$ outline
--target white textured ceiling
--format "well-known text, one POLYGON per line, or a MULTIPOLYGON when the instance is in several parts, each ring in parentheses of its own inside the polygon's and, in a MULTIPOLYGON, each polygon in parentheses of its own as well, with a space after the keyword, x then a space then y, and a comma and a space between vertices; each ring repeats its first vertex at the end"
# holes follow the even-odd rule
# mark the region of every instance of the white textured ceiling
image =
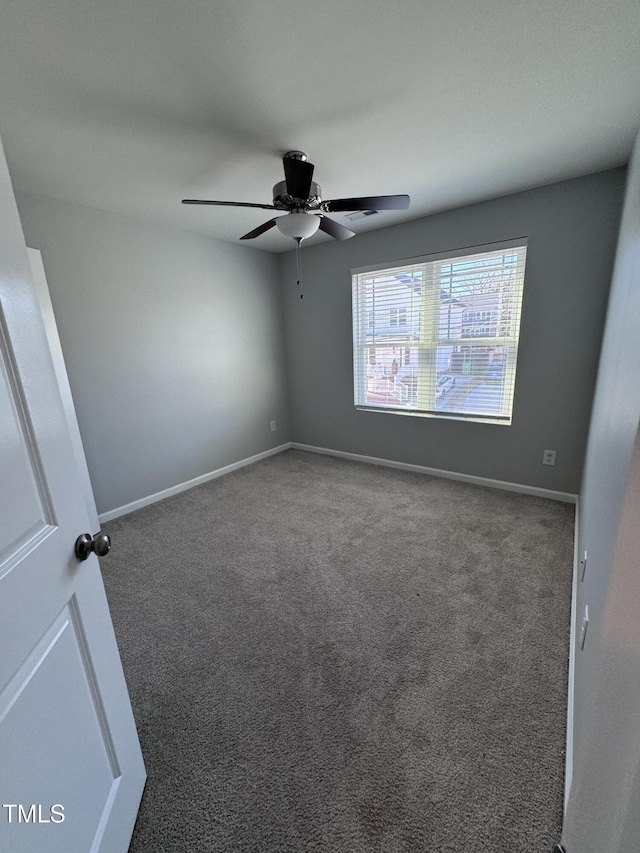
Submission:
MULTIPOLYGON (((0 127, 15 187, 234 241, 270 217, 270 211, 182 206, 183 196, 271 203, 271 185, 283 179, 281 155, 290 148, 306 150, 325 198, 378 194, 410 193, 409 211, 387 212, 353 223, 340 213, 333 217, 357 231, 387 225, 449 208, 626 163, 640 120, 640 2, 636 0, 394 0, 3 0, 0 15, 0 127)), ((250 243, 257 248, 279 251, 291 248, 291 242, 273 229, 250 243)), ((331 239, 319 232, 313 242, 331 239)))

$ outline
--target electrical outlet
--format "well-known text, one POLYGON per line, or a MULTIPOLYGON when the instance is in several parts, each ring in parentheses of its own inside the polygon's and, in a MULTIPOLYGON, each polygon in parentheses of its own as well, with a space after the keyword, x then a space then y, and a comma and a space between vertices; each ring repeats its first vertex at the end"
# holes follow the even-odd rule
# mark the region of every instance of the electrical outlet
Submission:
POLYGON ((273 419, 270 423, 270 429, 272 432, 276 431, 276 421, 274 420, 273 419))
POLYGON ((553 466, 556 462, 556 450, 543 450, 543 464, 553 466))

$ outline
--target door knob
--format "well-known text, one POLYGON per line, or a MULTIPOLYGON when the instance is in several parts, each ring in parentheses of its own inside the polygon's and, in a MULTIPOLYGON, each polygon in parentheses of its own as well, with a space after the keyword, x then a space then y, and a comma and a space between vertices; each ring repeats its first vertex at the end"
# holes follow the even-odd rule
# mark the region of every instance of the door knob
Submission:
POLYGON ((111 546, 111 540, 108 534, 100 532, 93 537, 91 534, 85 533, 78 537, 75 544, 75 556, 80 561, 85 561, 92 552, 101 557, 105 556, 109 553, 111 546))

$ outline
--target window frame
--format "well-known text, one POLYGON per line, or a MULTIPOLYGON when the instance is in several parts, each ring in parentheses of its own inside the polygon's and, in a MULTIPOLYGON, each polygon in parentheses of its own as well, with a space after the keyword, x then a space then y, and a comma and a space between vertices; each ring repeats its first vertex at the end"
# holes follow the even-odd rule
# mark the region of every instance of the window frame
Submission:
MULTIPOLYGON (((517 374, 517 362, 523 310, 528 252, 528 237, 520 237, 507 240, 449 250, 416 257, 369 265, 352 269, 353 374, 354 407, 359 411, 472 422, 508 426, 512 424, 517 374), (407 325, 393 325, 394 332, 408 334, 407 340, 387 341, 374 341, 375 350, 396 348, 402 355, 405 348, 412 346, 420 352, 437 352, 438 347, 454 345, 460 347, 460 341, 468 341, 471 349, 483 346, 501 348, 500 359, 505 362, 505 377, 509 376, 509 382, 503 381, 501 393, 508 393, 507 402, 501 413, 448 411, 436 408, 438 397, 436 382, 439 374, 435 366, 435 356, 431 356, 432 366, 420 368, 418 385, 427 390, 433 384, 433 393, 422 390, 420 405, 410 408, 409 404, 393 406, 387 403, 361 402, 368 394, 367 377, 371 345, 367 343, 368 334, 375 331, 375 322, 369 326, 368 317, 375 311, 367 310, 367 300, 362 289, 367 286, 362 277, 368 274, 382 275, 395 270, 398 274, 409 275, 418 266, 450 261, 454 264, 468 257, 506 252, 517 249, 523 253, 516 263, 516 286, 518 301, 515 310, 516 318, 509 318, 513 325, 509 337, 484 337, 472 334, 467 337, 447 338, 432 335, 426 344, 422 340, 414 341, 409 338, 413 323, 407 311, 407 325), (433 398, 431 406, 424 404, 425 396, 433 398)), ((491 328, 500 324, 487 309, 470 308, 466 310, 467 317, 474 313, 474 319, 464 325, 491 328)), ((433 297, 426 301, 434 303, 430 310, 439 312, 441 308, 441 296, 438 302, 433 297)), ((428 328, 439 331, 440 327, 437 319, 428 328)), ((462 313, 459 321, 462 328, 462 313)))

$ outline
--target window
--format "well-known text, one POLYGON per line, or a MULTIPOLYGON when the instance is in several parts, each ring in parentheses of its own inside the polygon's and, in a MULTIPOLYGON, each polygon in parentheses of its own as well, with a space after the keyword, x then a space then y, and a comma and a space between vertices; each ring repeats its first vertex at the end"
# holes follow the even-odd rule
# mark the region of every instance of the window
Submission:
POLYGON ((407 308, 390 308, 390 319, 389 326, 407 326, 407 308))
POLYGON ((505 424, 511 424, 526 254, 526 240, 519 240, 365 269, 353 270, 354 402, 357 408, 404 414, 468 419, 505 424))

